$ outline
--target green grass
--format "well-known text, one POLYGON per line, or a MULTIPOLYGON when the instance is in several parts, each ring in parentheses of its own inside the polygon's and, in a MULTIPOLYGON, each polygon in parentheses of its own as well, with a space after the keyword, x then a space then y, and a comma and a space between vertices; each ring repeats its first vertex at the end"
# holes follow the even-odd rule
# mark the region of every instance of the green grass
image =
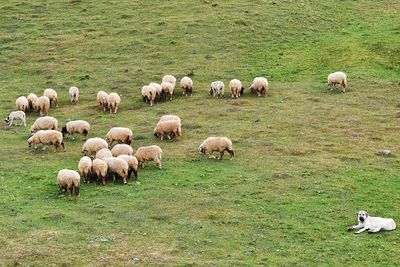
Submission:
MULTIPOLYGON (((330 1, 198 1, 5 1, 0 2, 0 110, 4 117, 15 108, 14 102, 17 97, 32 92, 39 94, 47 87, 56 89, 60 99, 59 108, 49 110, 62 126, 68 119, 85 119, 92 124, 91 137, 104 137, 110 126, 130 127, 138 137, 133 147, 157 143, 164 150, 163 171, 150 164, 138 174, 140 183, 130 182, 128 186, 112 182, 103 187, 95 184, 82 185, 80 198, 59 195, 55 182, 58 170, 64 168, 77 169, 82 141, 66 139, 67 152, 53 153, 52 149, 34 151, 27 146, 28 128, 0 126, 0 265, 46 266, 51 265, 95 266, 126 265, 199 266, 342 265, 396 266, 400 261, 398 253, 398 231, 356 236, 344 230, 356 222, 356 212, 362 208, 372 215, 391 217, 400 223, 399 125, 400 53, 400 1, 330 1), (179 77, 190 74, 194 82, 194 95, 190 98, 182 97, 179 88, 175 100, 150 107, 141 102, 140 87, 150 82, 159 81, 167 72, 179 77), (254 76, 266 76, 270 83, 270 97, 258 98, 247 93, 238 100, 211 98, 207 90, 213 80, 241 79, 248 87, 254 76), (224 135, 234 140, 235 160, 210 160, 198 154, 197 147, 207 136, 224 135), (160 116, 167 113, 179 115, 183 123, 183 139, 179 142, 154 139, 152 131, 160 116), (98 90, 115 91, 123 96, 118 115, 103 114, 94 99, 98 90), (346 71, 349 78, 349 92, 345 94, 327 91, 326 76, 336 70, 346 71), (77 106, 68 103, 68 88, 73 85, 80 87, 81 101, 77 106), (384 149, 390 149, 394 156, 382 157, 375 154, 384 149)), ((38 114, 28 113, 28 126, 37 118, 38 114)))

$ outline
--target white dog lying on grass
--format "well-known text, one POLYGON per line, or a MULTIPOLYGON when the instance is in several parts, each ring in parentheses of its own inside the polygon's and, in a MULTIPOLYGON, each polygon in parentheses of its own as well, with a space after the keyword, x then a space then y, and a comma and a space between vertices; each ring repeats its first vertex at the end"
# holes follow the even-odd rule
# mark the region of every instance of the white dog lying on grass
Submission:
POLYGON ((382 230, 390 231, 396 229, 396 225, 393 219, 389 218, 374 217, 370 217, 366 211, 359 211, 358 214, 358 220, 359 224, 350 227, 346 230, 350 231, 354 229, 361 229, 355 232, 356 235, 365 231, 372 233, 378 232, 382 230))

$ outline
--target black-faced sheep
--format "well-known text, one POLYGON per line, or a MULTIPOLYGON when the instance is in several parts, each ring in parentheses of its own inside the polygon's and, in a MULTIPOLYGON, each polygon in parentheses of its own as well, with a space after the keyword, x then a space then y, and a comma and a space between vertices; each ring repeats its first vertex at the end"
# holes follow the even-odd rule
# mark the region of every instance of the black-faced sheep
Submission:
POLYGON ((97 152, 95 158, 98 159, 102 159, 107 157, 111 157, 113 156, 111 152, 108 148, 103 148, 98 151, 97 152))
POLYGON ((182 78, 180 82, 181 87, 183 90, 183 95, 187 95, 186 96, 190 95, 190 96, 192 95, 193 87, 193 83, 192 79, 186 76, 182 78))
POLYGON ((120 96, 116 93, 112 92, 114 93, 110 93, 107 97, 107 104, 111 115, 113 111, 116 115, 118 107, 121 101, 121 100, 120 96))
POLYGON ((220 98, 218 97, 224 97, 224 88, 225 86, 223 82, 221 81, 215 81, 211 83, 210 92, 210 94, 214 97, 220 98))
POLYGON ((135 178, 137 181, 138 173, 138 159, 137 161, 136 157, 127 155, 119 155, 118 158, 120 158, 126 161, 127 162, 129 167, 128 172, 128 177, 130 178, 133 171, 133 173, 135 178))
POLYGON ((7 123, 9 123, 9 126, 11 126, 14 120, 21 120, 23 125, 26 127, 26 116, 24 112, 19 110, 20 111, 15 111, 10 113, 8 116, 4 121, 7 123))
POLYGON ((232 98, 237 98, 242 95, 243 95, 244 91, 244 87, 241 82, 240 80, 234 79, 230 81, 229 86, 230 89, 232 94, 232 98))
POLYGON ((267 95, 268 87, 269 86, 268 83, 267 79, 264 77, 256 77, 251 85, 249 89, 251 93, 257 93, 258 96, 265 96, 267 95))
POLYGON ((81 120, 77 120, 75 121, 71 121, 67 123, 66 124, 62 129, 61 131, 64 137, 65 137, 66 134, 72 135, 73 136, 73 140, 75 140, 74 134, 76 133, 81 134, 85 137, 84 138, 83 140, 86 140, 86 138, 90 130, 90 125, 87 121, 81 120))
POLYGON ((161 161, 162 157, 162 150, 159 146, 153 145, 150 146, 140 147, 136 152, 134 156, 135 156, 142 168, 144 168, 145 164, 144 165, 145 161, 154 161, 159 168, 162 169, 161 161))
POLYGON ((89 183, 89 180, 92 168, 92 162, 91 158, 87 156, 83 156, 80 160, 78 164, 78 168, 82 175, 85 183, 89 183))
POLYGON ((17 110, 19 110, 25 112, 27 107, 29 106, 29 103, 26 97, 25 96, 21 96, 17 98, 15 103, 16 105, 17 110))
POLYGON ((230 158, 231 160, 234 156, 234 152, 232 146, 232 141, 226 137, 209 137, 200 145, 198 149, 200 153, 207 154, 209 155, 209 158, 215 158, 212 154, 212 152, 216 151, 220 151, 220 155, 219 159, 223 159, 222 158, 224 154, 224 151, 226 151, 230 154, 230 158))
POLYGON ((37 119, 31 127, 30 129, 31 133, 33 133, 39 130, 57 130, 58 126, 58 121, 54 117, 48 116, 44 116, 46 117, 41 117, 37 119))
POLYGON ((103 91, 99 91, 97 94, 97 101, 100 105, 101 106, 103 107, 103 111, 105 112, 107 107, 108 107, 107 100, 108 94, 103 91))
POLYGON ((38 98, 36 102, 36 108, 40 111, 40 115, 44 115, 47 116, 49 111, 50 105, 50 101, 48 97, 46 96, 42 96, 38 98))
POLYGON ((57 108, 58 106, 58 99, 57 92, 53 89, 49 88, 44 90, 44 94, 43 95, 48 97, 48 98, 50 102, 50 107, 53 102, 57 108))
POLYGON ((117 141, 119 143, 124 143, 130 145, 133 139, 133 135, 132 131, 128 128, 120 127, 112 127, 108 132, 106 136, 106 139, 110 147, 114 141, 117 141))
POLYGON ((101 181, 102 185, 105 185, 108 171, 108 166, 106 162, 101 159, 94 159, 92 165, 92 170, 101 181))
POLYGON ((33 144, 34 145, 36 150, 38 144, 49 145, 54 145, 55 149, 55 153, 57 151, 60 146, 62 146, 65 153, 66 149, 65 145, 63 141, 62 133, 55 130, 40 130, 35 133, 28 139, 28 144, 30 148, 33 144))
POLYGON ((334 89, 336 89, 336 85, 338 84, 342 86, 343 90, 343 92, 345 92, 347 87, 347 77, 345 73, 341 72, 335 72, 328 75, 328 86, 330 87, 331 91, 334 89))
POLYGON ((107 143, 104 139, 96 137, 94 138, 89 138, 84 144, 82 150, 82 154, 87 155, 92 155, 90 156, 96 155, 97 151, 98 151, 103 148, 108 148, 108 144, 107 143))
POLYGON ((107 163, 108 167, 108 171, 112 173, 114 177, 114 181, 115 179, 115 175, 120 175, 118 176, 122 177, 124 184, 127 184, 128 175, 129 167, 128 163, 124 160, 120 158, 110 157, 108 158, 104 158, 103 160, 107 163))
POLYGON ((58 172, 57 179, 57 184, 61 192, 62 191, 69 192, 70 197, 73 193, 75 193, 78 198, 80 195, 80 178, 79 173, 73 170, 65 169, 63 169, 58 172))
POLYGON ((133 153, 133 149, 130 145, 124 144, 118 144, 112 148, 111 151, 113 157, 116 157, 120 155, 132 155, 133 153))
POLYGON ((71 88, 70 86, 69 92, 70 102, 73 103, 78 103, 79 101, 79 89, 77 87, 73 86, 71 88))

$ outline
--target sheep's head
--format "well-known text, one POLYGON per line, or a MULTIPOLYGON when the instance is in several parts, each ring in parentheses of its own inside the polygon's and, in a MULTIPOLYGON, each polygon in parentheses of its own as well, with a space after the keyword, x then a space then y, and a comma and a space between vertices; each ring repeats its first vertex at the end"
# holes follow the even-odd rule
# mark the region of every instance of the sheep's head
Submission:
POLYGON ((28 140, 28 146, 31 147, 33 143, 33 136, 31 136, 28 140))
POLYGON ((62 132, 63 137, 68 133, 67 130, 66 126, 62 127, 61 134, 62 132))
POLYGON ((205 154, 206 150, 204 147, 200 146, 198 149, 201 154, 205 154))
POLYGON ((244 89, 244 86, 242 86, 240 92, 239 91, 239 96, 243 95, 245 87, 244 89))
POLYGON ((252 93, 254 93, 254 89, 252 84, 249 88, 249 91, 252 93))

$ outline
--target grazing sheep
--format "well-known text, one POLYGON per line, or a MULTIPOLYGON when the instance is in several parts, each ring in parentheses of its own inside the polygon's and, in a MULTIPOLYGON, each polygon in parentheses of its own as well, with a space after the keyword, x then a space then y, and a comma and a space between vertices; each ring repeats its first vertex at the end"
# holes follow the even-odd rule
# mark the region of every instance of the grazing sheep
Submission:
POLYGON ((104 158, 103 160, 107 163, 109 172, 111 172, 113 175, 115 181, 115 176, 116 174, 122 177, 124 184, 127 184, 128 174, 129 166, 127 162, 120 158, 110 157, 108 158, 104 158))
POLYGON ((168 121, 163 121, 158 123, 155 128, 154 130, 154 134, 157 138, 161 138, 162 141, 164 136, 167 136, 170 140, 172 135, 178 140, 180 140, 182 136, 181 129, 181 125, 180 121, 174 120, 166 120, 168 121))
POLYGON ((60 190, 61 191, 69 192, 70 197, 73 193, 75 193, 78 198, 80 195, 80 177, 79 173, 73 170, 65 169, 63 169, 58 172, 57 179, 57 183, 60 190))
POLYGON ((242 95, 243 95, 244 91, 244 87, 241 82, 240 80, 234 79, 230 81, 229 86, 230 89, 232 94, 232 98, 237 98, 242 95))
POLYGON ((66 124, 62 129, 61 131, 64 137, 67 134, 69 134, 73 136, 73 141, 74 140, 75 140, 74 134, 76 133, 81 134, 85 137, 84 138, 83 140, 85 141, 88 134, 90 130, 90 125, 87 121, 81 120, 77 120, 75 121, 71 121, 67 123, 66 124))
POLYGON ((17 110, 19 110, 25 112, 27 107, 29 106, 29 103, 26 97, 25 96, 21 96, 17 98, 15 103, 16 105, 17 110))
POLYGON ((171 83, 167 82, 162 82, 161 84, 162 90, 162 94, 166 99, 168 95, 170 99, 171 101, 174 94, 174 89, 175 85, 171 83))
POLYGON ((153 86, 147 85, 142 87, 142 95, 145 102, 150 104, 150 106, 153 106, 155 98, 156 98, 156 90, 153 86))
POLYGON ((209 137, 200 145, 198 149, 200 153, 207 154, 209 155, 209 158, 216 158, 212 154, 213 151, 219 151, 220 155, 219 159, 222 159, 225 150, 230 154, 230 158, 231 160, 234 156, 234 152, 232 146, 232 141, 226 137, 209 137))
POLYGON ((210 94, 214 97, 218 97, 216 98, 223 97, 224 97, 224 88, 225 86, 223 82, 221 81, 215 81, 211 83, 210 94))
POLYGON ((162 169, 161 163, 162 155, 162 150, 159 146, 153 145, 150 146, 140 147, 136 152, 134 156, 136 157, 142 168, 144 168, 145 164, 144 166, 145 161, 154 161, 159 168, 160 169, 162 169))
POLYGON ((94 159, 92 165, 92 170, 101 181, 102 185, 105 185, 106 183, 107 174, 108 170, 108 166, 106 162, 101 159, 94 159))
POLYGON ((257 93, 258 96, 265 96, 267 95, 268 87, 268 82, 266 78, 262 77, 256 77, 251 85, 249 89, 251 92, 252 93, 257 93))
POLYGON ((83 156, 80 160, 78 164, 78 168, 82 175, 85 183, 89 183, 89 178, 91 173, 92 167, 92 162, 91 158, 87 156, 83 156))
POLYGON ((39 117, 34 123, 31 127, 30 131, 33 133, 39 130, 57 130, 58 126, 58 121, 54 117, 48 116, 44 116, 46 117, 39 117))
POLYGON ((183 95, 189 96, 187 95, 190 95, 191 97, 193 88, 193 83, 192 79, 186 76, 182 78, 180 82, 181 87, 183 90, 183 95))
POLYGON ((30 93, 32 94, 29 94, 27 98, 28 102, 28 107, 29 105, 30 110, 35 111, 37 110, 37 106, 36 102, 38 98, 36 94, 30 93))
POLYGON ((78 103, 79 101, 79 89, 77 87, 73 86, 71 88, 70 86, 69 92, 70 102, 73 103, 78 103))
POLYGON ((149 86, 151 86, 155 88, 156 95, 156 99, 159 101, 161 100, 162 88, 160 84, 156 83, 152 82, 154 83, 150 83, 149 86))
POLYGON ((24 112, 19 110, 20 111, 15 111, 10 113, 8 116, 4 121, 7 123, 9 123, 9 126, 11 126, 14 120, 20 120, 22 121, 21 125, 23 124, 26 128, 26 116, 24 112))
POLYGON ((103 148, 98 151, 97 152, 95 158, 98 159, 102 159, 107 157, 111 157, 113 156, 111 152, 108 148, 103 148))
POLYGON ((112 92, 114 93, 110 93, 107 97, 107 104, 111 115, 113 111, 116 115, 118 107, 121 101, 121 100, 120 96, 116 93, 112 92))
POLYGON ((50 102, 50 106, 51 108, 51 104, 54 103, 57 108, 58 106, 57 100, 58 102, 57 92, 53 89, 49 88, 44 90, 44 94, 43 95, 48 97, 50 102))
POLYGON ((110 147, 114 141, 117 141, 119 143, 124 143, 130 145, 133 139, 133 135, 132 131, 128 128, 122 127, 112 127, 108 132, 106 136, 107 143, 108 143, 110 147))
POLYGON ((129 167, 128 172, 128 178, 132 177, 131 176, 132 171, 133 172, 135 179, 136 180, 137 180, 138 174, 138 161, 136 158, 136 157, 128 155, 119 155, 118 158, 120 158, 126 161, 127 162, 129 167))
POLYGON ((162 80, 162 82, 167 82, 173 84, 174 88, 176 84, 176 78, 174 76, 170 75, 165 75, 162 80))
POLYGON ((116 157, 120 155, 132 155, 133 153, 133 149, 130 145, 124 144, 118 144, 112 148, 111 151, 113 157, 116 157))
POLYGON ((44 115, 47 116, 49 111, 50 105, 50 101, 48 97, 46 96, 42 96, 38 98, 36 102, 36 108, 40 111, 40 115, 44 115))
POLYGON ((66 149, 65 145, 63 141, 62 133, 55 130, 40 130, 35 133, 28 139, 28 144, 30 148, 32 145, 32 143, 35 147, 36 150, 38 144, 49 145, 54 145, 56 153, 58 149, 61 145, 62 146, 65 153, 66 149))
POLYGON ((159 122, 160 124, 160 122, 174 120, 179 122, 180 124, 181 122, 181 121, 180 117, 179 117, 175 115, 164 115, 160 118, 159 122))
POLYGON ((85 155, 90 155, 92 156, 96 154, 100 149, 104 148, 108 148, 108 144, 107 143, 104 139, 96 137, 94 138, 89 138, 84 144, 82 149, 82 153, 85 155))
POLYGON ((100 105, 101 106, 103 107, 103 111, 105 112, 107 107, 108 107, 107 100, 108 94, 103 91, 99 91, 97 94, 97 101, 100 105))
POLYGON ((328 75, 328 86, 330 87, 331 91, 336 88, 337 83, 343 87, 343 91, 344 93, 347 87, 347 77, 345 73, 341 72, 335 72, 328 75))

